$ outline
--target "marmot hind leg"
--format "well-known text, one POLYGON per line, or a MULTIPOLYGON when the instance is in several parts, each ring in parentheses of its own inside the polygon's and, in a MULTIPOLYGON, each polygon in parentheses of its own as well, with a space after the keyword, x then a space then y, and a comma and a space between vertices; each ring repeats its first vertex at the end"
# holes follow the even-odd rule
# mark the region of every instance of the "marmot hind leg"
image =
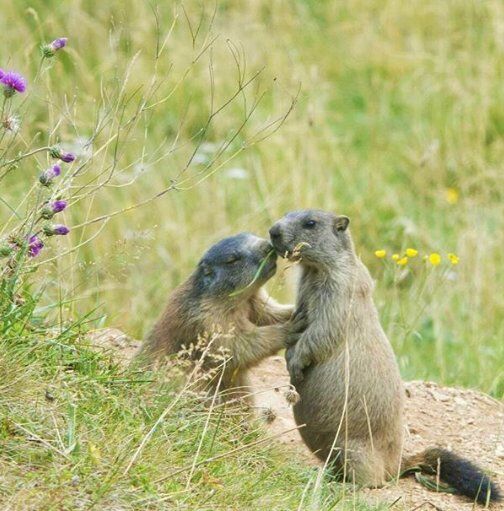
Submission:
MULTIPOLYGON (((337 444, 332 450, 327 464, 330 472, 337 480, 345 481, 360 487, 378 488, 383 486, 387 480, 384 461, 382 455, 371 447, 368 443, 351 440, 347 442, 345 448, 337 444)), ((323 461, 327 461, 327 455, 323 456, 324 453, 321 451, 315 454, 323 461)))

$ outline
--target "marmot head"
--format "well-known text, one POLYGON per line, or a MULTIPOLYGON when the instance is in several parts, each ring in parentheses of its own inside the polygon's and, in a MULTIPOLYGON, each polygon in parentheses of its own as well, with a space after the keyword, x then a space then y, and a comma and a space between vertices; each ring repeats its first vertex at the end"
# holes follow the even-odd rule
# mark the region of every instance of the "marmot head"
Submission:
POLYGON ((204 255, 198 264, 195 274, 195 284, 200 294, 213 298, 229 299, 230 297, 245 298, 253 294, 269 279, 273 276, 276 270, 276 257, 273 247, 267 240, 248 233, 242 233, 223 239, 211 247, 204 255))
POLYGON ((313 265, 334 263, 336 257, 352 249, 351 237, 347 230, 349 223, 349 218, 345 216, 338 216, 332 213, 319 210, 310 209, 296 211, 288 213, 271 227, 270 232, 271 241, 278 255, 294 260, 300 259, 303 264, 313 265))

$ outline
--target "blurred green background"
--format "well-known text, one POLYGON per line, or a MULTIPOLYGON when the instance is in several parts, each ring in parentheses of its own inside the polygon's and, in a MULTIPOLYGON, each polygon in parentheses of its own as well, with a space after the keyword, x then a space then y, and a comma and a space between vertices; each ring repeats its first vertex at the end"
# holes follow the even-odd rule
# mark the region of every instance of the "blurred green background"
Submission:
MULTIPOLYGON (((162 2, 73 0, 68 2, 7 0, 2 3, 0 67, 20 71, 28 80, 17 150, 58 142, 81 155, 69 173, 88 163, 62 193, 79 200, 65 212, 65 222, 74 228, 69 238, 47 248, 45 259, 92 239, 77 250, 41 266, 37 278, 47 305, 60 302, 74 316, 96 309, 92 326, 115 326, 139 338, 148 330, 172 289, 187 276, 206 248, 221 237, 245 230, 264 236, 273 221, 291 209, 317 207, 349 215, 357 250, 376 280, 376 301, 386 331, 392 341, 405 379, 425 379, 479 388, 501 398, 504 393, 503 195, 504 125, 504 4, 499 0, 476 1, 400 0, 349 0, 344 2, 280 1, 162 2), (69 45, 39 75, 39 44, 66 35, 69 45), (175 183, 177 187, 156 200, 102 222, 76 227, 85 222, 146 200, 175 183), (216 108, 235 95, 239 83, 261 71, 259 76, 207 125, 213 99, 216 108), (388 256, 415 247, 421 254, 401 269, 388 256), (436 269, 421 261, 422 255, 438 251, 444 260, 436 269), (263 128, 286 114, 294 97, 298 101, 280 129, 263 128), (458 254, 461 263, 452 267, 445 256, 449 251, 458 254), (265 93, 244 128, 242 124, 261 94, 265 93), (385 261, 373 256, 377 248, 389 251, 385 261), (100 182, 98 193, 86 193, 100 182), (216 165, 205 167, 216 156, 216 165)), ((48 161, 40 154, 11 171, 0 185, 0 196, 11 205, 18 205, 48 161)), ((268 286, 277 299, 294 300, 293 280, 282 272, 268 286)), ((0 203, 0 221, 10 221, 10 210, 0 203)), ((18 212, 31 204, 29 195, 18 212)), ((60 309, 51 320, 60 321, 60 309)))

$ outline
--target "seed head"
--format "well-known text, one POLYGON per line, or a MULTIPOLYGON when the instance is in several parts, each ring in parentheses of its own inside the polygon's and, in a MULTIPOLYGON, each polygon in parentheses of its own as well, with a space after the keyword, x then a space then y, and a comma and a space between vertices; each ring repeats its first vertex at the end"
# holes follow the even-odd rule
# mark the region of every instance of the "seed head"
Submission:
POLYGON ((17 133, 19 130, 20 126, 20 122, 19 117, 18 117, 14 115, 9 115, 9 116, 2 120, 1 124, 4 129, 13 133, 17 133))
POLYGON ((296 390, 292 387, 290 388, 284 392, 284 397, 289 405, 295 405, 300 399, 300 397, 296 390))
POLYGON ((275 412, 271 407, 266 407, 268 408, 263 409, 261 413, 261 416, 264 421, 269 424, 273 422, 276 418, 277 416, 275 412))

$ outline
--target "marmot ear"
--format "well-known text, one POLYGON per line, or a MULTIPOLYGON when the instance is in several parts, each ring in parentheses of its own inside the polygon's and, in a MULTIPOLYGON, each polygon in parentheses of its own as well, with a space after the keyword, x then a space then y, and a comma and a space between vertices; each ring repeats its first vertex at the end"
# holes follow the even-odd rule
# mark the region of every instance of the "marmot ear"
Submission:
POLYGON ((350 220, 347 216, 342 215, 340 216, 336 216, 334 220, 333 227, 334 233, 337 234, 337 232, 345 231, 348 227, 350 220))

